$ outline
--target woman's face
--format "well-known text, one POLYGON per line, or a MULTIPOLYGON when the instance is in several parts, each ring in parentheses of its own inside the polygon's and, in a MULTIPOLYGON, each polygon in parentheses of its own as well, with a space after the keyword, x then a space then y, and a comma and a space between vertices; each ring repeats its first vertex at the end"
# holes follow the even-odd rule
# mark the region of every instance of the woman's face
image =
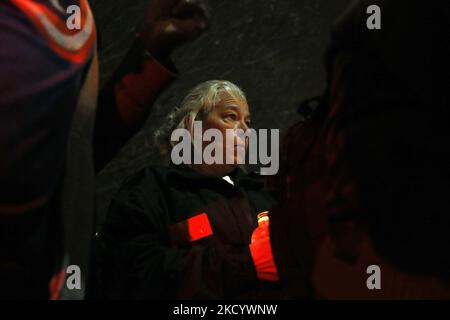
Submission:
MULTIPOLYGON (((226 93, 222 93, 219 101, 211 111, 202 123, 203 132, 212 128, 217 129, 222 133, 223 141, 215 141, 215 143, 223 144, 216 147, 222 148, 225 164, 211 165, 209 167, 210 174, 221 176, 226 175, 232 171, 240 163, 244 163, 245 154, 248 146, 248 142, 242 134, 247 132, 250 126, 250 114, 248 105, 243 98, 226 93), (233 163, 225 163, 227 153, 232 160, 233 158, 233 163), (229 139, 234 140, 227 143, 227 128, 229 131, 229 139), (228 150, 227 145, 234 147, 228 150), (240 128, 241 134, 238 134, 240 128)), ((209 144, 211 142, 206 142, 203 147, 209 144)))

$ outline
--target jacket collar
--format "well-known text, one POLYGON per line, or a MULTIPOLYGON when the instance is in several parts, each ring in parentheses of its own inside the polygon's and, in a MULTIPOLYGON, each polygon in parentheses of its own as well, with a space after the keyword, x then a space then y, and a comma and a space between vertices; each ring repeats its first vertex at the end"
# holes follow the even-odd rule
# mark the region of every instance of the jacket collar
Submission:
MULTIPOLYGON (((237 167, 232 173, 228 174, 235 184, 236 187, 241 186, 245 186, 249 187, 253 189, 260 189, 264 187, 264 183, 260 177, 253 173, 248 174, 242 167, 237 167)), ((203 174, 196 171, 190 167, 184 164, 176 165, 170 162, 169 169, 170 167, 169 175, 173 174, 181 178, 192 180, 197 180, 220 181, 223 179, 216 177, 212 176, 203 174)))

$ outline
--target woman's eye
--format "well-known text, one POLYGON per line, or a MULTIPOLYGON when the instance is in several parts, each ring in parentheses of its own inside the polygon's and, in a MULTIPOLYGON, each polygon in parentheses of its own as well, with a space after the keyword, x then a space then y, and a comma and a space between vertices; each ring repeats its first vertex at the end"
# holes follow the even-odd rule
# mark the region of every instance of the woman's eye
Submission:
POLYGON ((232 120, 232 121, 236 121, 237 120, 237 116, 234 114, 230 114, 226 116, 226 118, 232 120))

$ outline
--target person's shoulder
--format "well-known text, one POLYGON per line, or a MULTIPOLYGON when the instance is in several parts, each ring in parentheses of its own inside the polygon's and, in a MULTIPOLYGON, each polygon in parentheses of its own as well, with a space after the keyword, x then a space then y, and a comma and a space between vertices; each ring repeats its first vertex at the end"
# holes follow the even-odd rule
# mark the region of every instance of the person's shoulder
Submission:
MULTIPOLYGON (((38 106, 53 106, 54 95, 49 96, 48 92, 60 92, 67 90, 68 86, 78 86, 78 82, 74 76, 80 73, 90 62, 94 52, 93 42, 95 33, 92 37, 89 48, 82 52, 74 51, 69 54, 84 58, 83 63, 74 63, 57 53, 59 45, 49 42, 44 33, 26 13, 10 1, 2 2, 0 4, 0 42, 2 46, 0 53, 0 96, 0 106, 10 106, 16 103, 20 103, 22 107, 30 105, 34 107, 38 101, 44 101, 38 106)), ((19 3, 28 3, 28 1, 23 1, 19 3)), ((73 39, 66 36, 66 40, 73 39)))
POLYGON ((166 166, 160 165, 148 165, 137 170, 127 178, 124 181, 121 185, 118 193, 118 197, 126 197, 134 193, 139 193, 143 192, 147 193, 153 193, 157 191, 161 188, 161 182, 170 170, 170 168, 166 166))
POLYGON ((67 1, 68 2, 32 0, 27 1, 15 0, 10 0, 1 4, 0 11, 0 25, 8 27, 5 32, 9 38, 14 34, 23 45, 33 46, 61 64, 63 62, 67 64, 79 65, 83 66, 92 59, 96 46, 96 28, 93 14, 87 1, 83 0, 67 1), (75 15, 84 18, 82 19, 75 19, 75 15), (73 13, 74 8, 78 9, 73 13))

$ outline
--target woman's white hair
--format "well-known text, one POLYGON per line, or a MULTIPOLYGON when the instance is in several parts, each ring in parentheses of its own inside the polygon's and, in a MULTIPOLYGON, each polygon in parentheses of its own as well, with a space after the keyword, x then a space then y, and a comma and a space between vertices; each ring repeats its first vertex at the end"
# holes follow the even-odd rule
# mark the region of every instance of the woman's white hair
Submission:
POLYGON ((236 85, 228 81, 222 80, 211 80, 202 83, 193 88, 185 97, 182 101, 180 106, 174 109, 168 116, 164 123, 155 133, 154 140, 161 153, 165 154, 169 153, 176 142, 171 142, 171 136, 173 131, 177 129, 186 129, 191 133, 191 137, 193 137, 194 122, 197 120, 201 121, 205 120, 214 107, 220 100, 221 94, 225 92, 237 98, 240 97, 247 102, 244 92, 236 85))

